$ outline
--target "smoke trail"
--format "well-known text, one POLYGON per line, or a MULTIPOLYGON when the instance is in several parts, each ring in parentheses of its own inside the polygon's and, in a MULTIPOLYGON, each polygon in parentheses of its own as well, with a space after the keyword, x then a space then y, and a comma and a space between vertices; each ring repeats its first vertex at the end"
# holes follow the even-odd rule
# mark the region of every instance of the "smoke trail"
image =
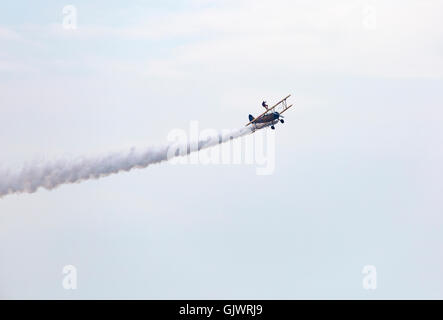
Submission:
POLYGON ((15 172, 0 172, 0 198, 6 195, 10 194, 27 192, 32 193, 36 191, 41 187, 51 190, 62 184, 75 183, 90 179, 96 179, 124 171, 129 171, 135 168, 144 168, 152 164, 168 160, 175 156, 184 155, 225 142, 229 140, 241 137, 253 132, 250 127, 245 127, 240 129, 218 134, 199 141, 174 142, 163 146, 153 146, 140 151, 133 148, 128 152, 124 152, 112 153, 104 156, 93 158, 84 158, 73 161, 60 160, 43 164, 36 164, 24 167, 21 171, 15 172))

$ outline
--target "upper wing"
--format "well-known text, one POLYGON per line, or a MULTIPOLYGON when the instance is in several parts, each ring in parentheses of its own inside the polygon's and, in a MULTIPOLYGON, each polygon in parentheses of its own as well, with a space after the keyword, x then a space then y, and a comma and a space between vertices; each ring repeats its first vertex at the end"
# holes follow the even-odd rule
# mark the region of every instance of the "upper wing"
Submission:
MULTIPOLYGON (((255 121, 263 116, 274 109, 281 104, 284 103, 285 106, 286 104, 286 100, 292 95, 289 95, 277 103, 273 106, 269 108, 264 112, 252 120, 248 123, 247 122, 246 126, 250 125, 250 124, 255 122, 255 121)), ((285 108, 283 112, 291 107, 292 105, 290 106, 285 108)))

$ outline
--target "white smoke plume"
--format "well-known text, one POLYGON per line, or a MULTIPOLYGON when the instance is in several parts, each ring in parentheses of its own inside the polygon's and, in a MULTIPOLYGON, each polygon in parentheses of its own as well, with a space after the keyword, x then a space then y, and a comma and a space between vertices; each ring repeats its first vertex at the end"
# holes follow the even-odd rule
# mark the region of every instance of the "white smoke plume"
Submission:
POLYGON ((82 158, 78 160, 61 160, 40 164, 29 165, 18 171, 14 172, 8 171, 0 172, 0 198, 8 194, 21 193, 32 193, 36 191, 41 187, 50 190, 55 188, 63 184, 76 183, 90 179, 96 179, 124 171, 129 171, 135 168, 145 168, 150 165, 168 160, 172 157, 184 155, 225 142, 229 140, 244 136, 253 132, 252 127, 246 127, 218 134, 198 141, 178 142, 169 143, 163 146, 149 147, 142 150, 137 150, 133 148, 128 152, 121 152, 113 153, 93 158, 82 158))

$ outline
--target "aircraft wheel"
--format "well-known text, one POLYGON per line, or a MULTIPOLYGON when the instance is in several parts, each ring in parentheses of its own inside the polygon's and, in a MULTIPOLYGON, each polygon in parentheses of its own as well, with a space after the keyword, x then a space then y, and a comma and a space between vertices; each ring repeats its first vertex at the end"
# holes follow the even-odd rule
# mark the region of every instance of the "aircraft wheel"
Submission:
POLYGON ((271 126, 271 129, 274 130, 276 128, 273 126, 271 126))
POLYGON ((282 118, 280 121, 283 125, 284 121, 282 118))

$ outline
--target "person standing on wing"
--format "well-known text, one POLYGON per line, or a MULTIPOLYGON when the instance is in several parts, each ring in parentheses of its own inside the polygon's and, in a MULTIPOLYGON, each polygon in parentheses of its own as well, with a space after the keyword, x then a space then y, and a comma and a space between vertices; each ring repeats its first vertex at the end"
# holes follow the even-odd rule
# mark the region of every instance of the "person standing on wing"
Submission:
POLYGON ((266 110, 268 110, 268 106, 265 100, 264 102, 263 100, 262 105, 265 109, 266 107, 266 110))

